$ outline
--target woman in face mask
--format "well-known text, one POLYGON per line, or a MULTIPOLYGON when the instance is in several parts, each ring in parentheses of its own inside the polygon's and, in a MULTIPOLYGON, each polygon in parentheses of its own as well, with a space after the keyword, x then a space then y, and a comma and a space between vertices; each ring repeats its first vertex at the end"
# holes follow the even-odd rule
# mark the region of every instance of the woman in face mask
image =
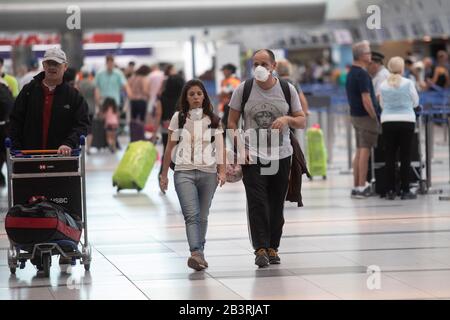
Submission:
POLYGON ((205 269, 208 265, 204 256, 204 252, 209 210, 217 185, 223 186, 226 178, 225 171, 225 152, 220 118, 213 113, 213 108, 203 83, 197 79, 186 82, 181 94, 178 109, 172 118, 169 127, 169 135, 165 153, 163 167, 160 179, 160 188, 164 193, 168 187, 168 171, 171 161, 175 164, 174 171, 174 183, 185 221, 187 238, 191 255, 188 259, 187 263, 189 267, 198 271, 205 269), (175 147, 174 157, 172 152, 175 147))

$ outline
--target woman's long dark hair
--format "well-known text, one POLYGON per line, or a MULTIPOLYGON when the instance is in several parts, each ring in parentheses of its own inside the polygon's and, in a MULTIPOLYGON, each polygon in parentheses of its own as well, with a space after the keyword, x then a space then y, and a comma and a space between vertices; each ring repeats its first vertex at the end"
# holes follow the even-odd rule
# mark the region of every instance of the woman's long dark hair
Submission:
POLYGON ((208 95, 204 85, 200 80, 194 79, 187 82, 184 86, 181 93, 180 98, 178 102, 178 111, 183 114, 181 115, 186 118, 189 113, 189 104, 187 100, 187 94, 189 89, 197 85, 202 90, 204 97, 203 103, 202 105, 203 113, 210 117, 211 123, 211 128, 217 128, 220 122, 220 118, 213 112, 213 107, 211 103, 208 95))
POLYGON ((145 65, 140 66, 135 72, 135 75, 146 76, 148 76, 149 75, 151 71, 149 66, 145 65))
POLYGON ((104 113, 111 107, 114 113, 117 113, 118 109, 115 99, 108 97, 103 101, 101 108, 102 113, 104 113))

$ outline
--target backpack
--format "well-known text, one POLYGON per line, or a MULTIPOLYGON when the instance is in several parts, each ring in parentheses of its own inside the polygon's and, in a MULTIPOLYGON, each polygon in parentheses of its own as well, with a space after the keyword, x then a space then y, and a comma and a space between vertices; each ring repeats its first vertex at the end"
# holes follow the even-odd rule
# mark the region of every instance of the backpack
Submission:
MULTIPOLYGON (((183 129, 187 118, 184 112, 180 111, 178 114, 178 129, 183 129)), ((175 170, 175 163, 172 161, 171 160, 170 167, 173 170, 175 170)), ((208 127, 208 128, 217 129, 217 126, 212 126, 211 123, 208 127)), ((212 137, 211 135, 211 142, 212 144, 215 140, 214 134, 212 137)), ((180 141, 181 136, 180 138, 179 136, 177 143, 177 146, 180 141)))

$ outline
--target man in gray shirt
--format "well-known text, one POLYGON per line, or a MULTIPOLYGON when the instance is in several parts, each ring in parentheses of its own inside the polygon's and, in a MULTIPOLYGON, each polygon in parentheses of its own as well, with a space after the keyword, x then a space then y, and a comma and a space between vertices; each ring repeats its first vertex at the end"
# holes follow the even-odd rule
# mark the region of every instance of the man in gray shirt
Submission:
MULTIPOLYGON (((253 57, 254 79, 249 96, 243 111, 242 104, 245 83, 241 84, 233 93, 230 103, 230 111, 228 119, 228 129, 238 130, 238 120, 243 116, 245 136, 250 135, 250 139, 245 139, 245 146, 246 162, 242 167, 244 184, 247 198, 249 227, 252 244, 255 250, 255 264, 261 267, 280 263, 280 259, 277 253, 280 242, 284 220, 283 213, 288 184, 291 161, 293 151, 289 135, 289 128, 305 128, 305 116, 302 110, 297 92, 292 84, 288 84, 291 98, 290 107, 286 99, 279 79, 271 75, 276 67, 275 57, 272 51, 265 49, 257 51, 253 57), (267 167, 274 167, 279 169, 268 174, 267 167), (258 139, 251 139, 252 134, 258 139)), ((235 145, 237 142, 238 136, 235 134, 235 145)))

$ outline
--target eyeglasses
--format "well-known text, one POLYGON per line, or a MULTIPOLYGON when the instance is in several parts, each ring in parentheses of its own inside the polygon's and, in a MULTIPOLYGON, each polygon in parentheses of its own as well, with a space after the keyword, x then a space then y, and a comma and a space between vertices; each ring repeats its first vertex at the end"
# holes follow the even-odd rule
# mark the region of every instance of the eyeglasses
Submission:
POLYGON ((55 61, 51 60, 46 60, 48 61, 44 61, 43 63, 48 66, 58 67, 62 65, 62 64, 59 63, 55 61))

